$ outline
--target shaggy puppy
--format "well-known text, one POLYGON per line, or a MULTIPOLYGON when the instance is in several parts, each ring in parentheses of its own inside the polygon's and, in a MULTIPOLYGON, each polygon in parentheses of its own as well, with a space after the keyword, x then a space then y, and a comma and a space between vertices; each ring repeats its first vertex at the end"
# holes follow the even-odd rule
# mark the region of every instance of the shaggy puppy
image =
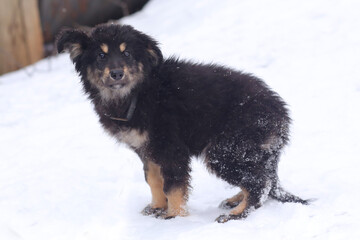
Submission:
POLYGON ((250 211, 261 206, 268 197, 284 202, 298 202, 307 205, 307 201, 288 193, 280 187, 277 172, 278 161, 282 150, 288 141, 290 119, 284 101, 262 81, 254 76, 214 64, 206 65, 171 58, 164 60, 156 41, 131 27, 124 25, 100 25, 88 33, 77 30, 66 29, 60 33, 57 40, 57 52, 68 51, 77 71, 80 74, 84 89, 94 106, 102 125, 110 135, 127 144, 139 155, 144 165, 145 178, 151 189, 152 201, 142 212, 146 215, 154 215, 158 217, 168 218, 187 215, 186 206, 190 177, 190 156, 202 156, 209 171, 230 184, 242 188, 240 193, 222 202, 220 206, 232 209, 229 215, 222 215, 217 218, 218 223, 246 217, 250 211))

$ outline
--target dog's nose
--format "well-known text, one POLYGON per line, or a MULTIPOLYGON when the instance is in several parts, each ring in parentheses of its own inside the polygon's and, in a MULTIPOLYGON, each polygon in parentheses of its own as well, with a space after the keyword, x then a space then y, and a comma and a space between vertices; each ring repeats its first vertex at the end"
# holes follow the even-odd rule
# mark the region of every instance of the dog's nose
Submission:
POLYGON ((112 70, 110 71, 110 75, 113 80, 121 80, 123 78, 124 74, 125 73, 121 70, 117 69, 118 70, 112 70))

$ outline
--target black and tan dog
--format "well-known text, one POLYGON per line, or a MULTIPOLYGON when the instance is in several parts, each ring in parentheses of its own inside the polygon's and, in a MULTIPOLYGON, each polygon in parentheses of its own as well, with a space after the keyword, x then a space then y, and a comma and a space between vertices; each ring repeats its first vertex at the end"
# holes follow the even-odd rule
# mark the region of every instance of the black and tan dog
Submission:
POLYGON ((288 141, 290 119, 284 101, 262 81, 254 76, 214 64, 208 65, 198 64, 171 58, 164 60, 156 41, 150 37, 126 25, 100 25, 88 33, 77 30, 64 30, 59 34, 57 42, 58 53, 67 50, 81 77, 84 89, 92 102, 103 126, 111 136, 127 144, 138 153, 144 165, 145 177, 151 189, 152 201, 143 211, 144 214, 167 218, 187 215, 186 206, 190 177, 190 156, 202 156, 208 169, 219 177, 232 185, 240 187, 242 192, 222 202, 221 207, 232 209, 229 215, 222 215, 216 219, 220 222, 247 217, 250 211, 261 206, 268 197, 284 202, 299 202, 305 204, 309 203, 285 191, 280 187, 277 172, 278 161, 282 150, 288 141))

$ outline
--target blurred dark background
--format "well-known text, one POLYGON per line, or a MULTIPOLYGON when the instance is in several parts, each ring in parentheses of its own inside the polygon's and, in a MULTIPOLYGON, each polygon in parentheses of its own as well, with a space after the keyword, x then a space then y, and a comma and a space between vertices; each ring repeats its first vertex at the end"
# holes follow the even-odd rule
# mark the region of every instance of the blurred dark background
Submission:
POLYGON ((141 10, 149 0, 0 0, 0 75, 26 66, 54 53, 54 41, 57 34, 62 27, 73 27, 86 29, 101 23, 105 23, 112 20, 116 20, 141 10))

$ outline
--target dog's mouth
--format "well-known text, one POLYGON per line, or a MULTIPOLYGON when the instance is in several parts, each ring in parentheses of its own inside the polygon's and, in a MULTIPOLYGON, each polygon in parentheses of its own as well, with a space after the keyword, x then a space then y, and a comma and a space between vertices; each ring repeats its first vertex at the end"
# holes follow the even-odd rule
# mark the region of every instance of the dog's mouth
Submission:
POLYGON ((122 88, 127 85, 127 81, 128 82, 126 79, 122 79, 117 81, 115 81, 109 78, 107 78, 103 80, 103 83, 106 88, 113 90, 117 90, 122 88))
POLYGON ((120 89, 126 85, 125 83, 114 83, 112 84, 105 84, 105 85, 107 88, 117 90, 115 89, 120 89))

